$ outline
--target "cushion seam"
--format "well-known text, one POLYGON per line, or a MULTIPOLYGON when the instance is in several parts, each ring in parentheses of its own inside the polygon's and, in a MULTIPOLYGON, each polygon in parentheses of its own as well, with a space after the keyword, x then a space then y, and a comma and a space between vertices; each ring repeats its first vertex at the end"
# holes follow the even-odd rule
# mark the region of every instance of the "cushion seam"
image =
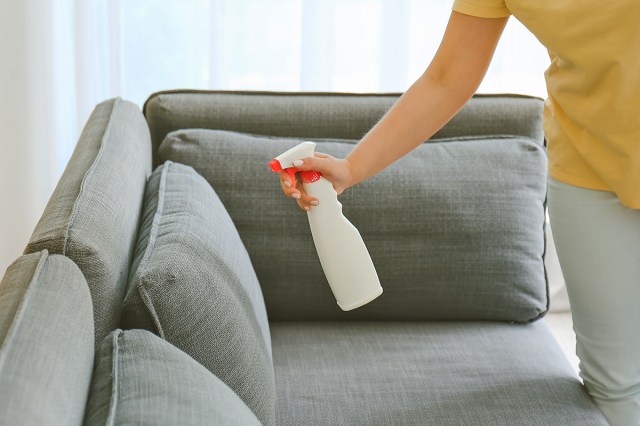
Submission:
POLYGON ((70 231, 73 226, 74 225, 85 190, 85 186, 93 174, 102 157, 105 147, 107 139, 110 135, 115 113, 120 102, 120 98, 116 98, 113 105, 104 133, 101 139, 100 147, 95 159, 83 177, 78 194, 76 197, 67 228, 65 232, 62 253, 64 256, 66 254, 70 231))
POLYGON ((29 304, 31 295, 35 291, 34 288, 37 284, 37 280, 39 277, 42 269, 46 260, 49 256, 48 250, 42 250, 40 258, 25 292, 23 295, 7 334, 0 349, 0 372, 3 369, 7 356, 8 351, 4 350, 17 333, 17 329, 26 309, 26 306, 29 304))
POLYGON ((169 170, 173 163, 171 160, 164 163, 161 175, 158 190, 158 202, 145 252, 138 266, 136 273, 140 278, 140 282, 137 289, 144 304, 156 325, 161 337, 164 338, 164 334, 152 301, 143 285, 144 281, 142 277, 138 272, 143 270, 155 246, 160 222, 163 216, 165 199, 166 181, 169 170))
MULTIPOLYGON (((163 141, 167 140, 170 142, 184 142, 175 135, 205 132, 211 132, 245 136, 245 137, 259 139, 267 139, 277 141, 297 141, 304 140, 304 137, 290 136, 265 135, 243 131, 223 129, 195 128, 190 128, 186 129, 179 129, 169 132, 163 141)), ((525 135, 503 134, 483 134, 481 135, 473 135, 430 138, 424 141, 423 144, 473 141, 526 139, 534 142, 538 145, 543 145, 536 139, 525 135)), ((326 143, 339 143, 343 144, 354 145, 358 143, 359 139, 337 138, 326 138, 311 138, 309 139, 319 144, 326 143)))
POLYGON ((136 275, 138 275, 138 271, 142 270, 148 260, 155 245, 158 230, 160 222, 163 216, 164 202, 164 197, 166 182, 166 178, 170 167, 173 162, 168 160, 164 165, 161 176, 158 191, 158 202, 151 229, 145 252, 136 271, 136 275))
POLYGON ((105 424, 111 426, 115 424, 116 411, 118 400, 118 385, 119 387, 118 375, 119 347, 118 342, 122 332, 121 330, 117 330, 115 334, 113 339, 112 362, 112 372, 111 376, 112 380, 112 389, 111 396, 109 413, 105 424))
POLYGON ((140 296, 144 304, 152 318, 152 319, 156 326, 160 337, 166 340, 165 334, 156 311, 153 305, 153 301, 152 299, 143 285, 139 285, 138 289, 140 296))
POLYGON ((547 224, 546 220, 547 206, 547 197, 546 195, 543 204, 543 209, 545 216, 543 219, 543 247, 542 260, 544 275, 545 284, 546 306, 544 311, 540 311, 536 316, 528 320, 527 322, 533 322, 538 320, 544 317, 549 312, 550 308, 550 291, 548 273, 545 261, 546 256, 547 252, 548 244, 546 232, 547 224))

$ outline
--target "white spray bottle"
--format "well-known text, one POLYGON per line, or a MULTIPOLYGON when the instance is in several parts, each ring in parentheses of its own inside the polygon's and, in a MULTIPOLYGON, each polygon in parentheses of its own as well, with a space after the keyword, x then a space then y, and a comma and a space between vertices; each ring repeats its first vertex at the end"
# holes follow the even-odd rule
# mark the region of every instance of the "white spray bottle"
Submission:
POLYGON ((368 251, 358 230, 342 215, 342 205, 337 199, 337 194, 331 182, 326 179, 317 171, 302 171, 293 166, 294 161, 314 156, 315 142, 303 142, 275 158, 269 164, 272 171, 277 172, 283 170, 289 174, 292 184, 296 182, 296 172, 300 172, 305 192, 319 200, 319 205, 314 207, 307 213, 313 238, 322 267, 338 305, 342 310, 347 311, 363 306, 378 297, 383 291, 376 271, 368 251))

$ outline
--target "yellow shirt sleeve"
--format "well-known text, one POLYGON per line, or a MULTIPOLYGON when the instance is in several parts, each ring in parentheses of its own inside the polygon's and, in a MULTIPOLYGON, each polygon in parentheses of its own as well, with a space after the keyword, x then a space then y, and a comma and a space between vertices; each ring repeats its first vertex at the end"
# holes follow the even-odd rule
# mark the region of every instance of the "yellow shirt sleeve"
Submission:
POLYGON ((507 17, 512 15, 506 5, 504 0, 455 0, 452 9, 454 11, 468 15, 485 18, 498 18, 507 17))

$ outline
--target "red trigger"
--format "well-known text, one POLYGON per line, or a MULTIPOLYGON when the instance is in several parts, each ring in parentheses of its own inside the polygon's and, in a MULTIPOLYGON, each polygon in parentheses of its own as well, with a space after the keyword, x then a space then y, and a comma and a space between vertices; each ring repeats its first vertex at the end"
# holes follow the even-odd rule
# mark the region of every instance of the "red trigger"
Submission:
POLYGON ((295 167, 290 167, 284 169, 287 174, 288 174, 290 178, 290 182, 292 187, 296 187, 296 172, 298 172, 300 170, 295 167))
POLYGON ((319 171, 311 170, 307 170, 309 171, 300 171, 301 179, 304 183, 312 183, 318 180, 319 180, 322 175, 319 171))

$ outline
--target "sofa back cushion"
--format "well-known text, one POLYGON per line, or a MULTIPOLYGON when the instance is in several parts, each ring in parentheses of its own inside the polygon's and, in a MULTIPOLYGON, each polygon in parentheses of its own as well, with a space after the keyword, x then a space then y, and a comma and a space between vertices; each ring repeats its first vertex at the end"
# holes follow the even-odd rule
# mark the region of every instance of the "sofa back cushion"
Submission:
POLYGON ((145 330, 115 331, 106 337, 97 348, 94 374, 86 410, 85 425, 101 425, 138 424, 161 425, 260 425, 255 415, 229 387, 189 356, 171 344, 145 330))
POLYGON ((131 270, 130 287, 123 306, 122 324, 124 328, 144 328, 156 333, 187 353, 221 379, 239 395, 264 424, 273 424, 275 417, 275 389, 269 328, 262 292, 247 252, 230 217, 211 186, 189 166, 168 162, 155 170, 147 186, 143 216, 136 251, 131 270))
POLYGON ((50 424, 69 425, 78 425, 82 423, 93 366, 94 352, 94 332, 91 299, 86 282, 81 272, 73 262, 64 256, 50 254, 45 250, 20 257, 8 269, 0 285, 0 396, 0 423, 4 425, 50 424))
MULTIPOLYGON (((234 221, 250 255, 264 293, 270 320, 499 320, 525 322, 539 318, 547 311, 548 299, 543 259, 546 187, 546 155, 542 143, 525 137, 508 136, 474 137, 434 140, 424 144, 380 173, 348 190, 340 198, 345 216, 359 229, 376 267, 384 293, 370 304, 347 313, 338 308, 322 271, 310 232, 307 214, 281 192, 278 175, 268 171, 267 162, 302 141, 294 139, 258 136, 225 131, 193 129, 170 133, 160 147, 159 158, 192 165, 214 188, 234 221)), ((317 150, 343 159, 357 142, 346 140, 317 140, 317 150)))
MULTIPOLYGON (((373 94, 282 92, 174 90, 152 94, 144 105, 144 113, 150 128, 153 145, 154 165, 158 164, 157 149, 168 133, 176 130, 194 128, 228 130, 273 136, 304 138, 313 140, 327 138, 359 139, 374 125, 399 97, 401 93, 373 94)), ((524 136, 537 140, 544 139, 541 123, 543 104, 541 99, 517 95, 475 95, 454 118, 433 136, 439 138, 505 134, 524 136)))
POLYGON ((96 343, 117 326, 128 275, 128 268, 132 255, 146 181, 151 172, 151 148, 149 130, 139 108, 134 104, 117 98, 99 104, 92 113, 81 135, 75 150, 24 252, 30 253, 46 249, 52 253, 62 254, 72 259, 81 269, 89 285, 94 307, 96 343))

